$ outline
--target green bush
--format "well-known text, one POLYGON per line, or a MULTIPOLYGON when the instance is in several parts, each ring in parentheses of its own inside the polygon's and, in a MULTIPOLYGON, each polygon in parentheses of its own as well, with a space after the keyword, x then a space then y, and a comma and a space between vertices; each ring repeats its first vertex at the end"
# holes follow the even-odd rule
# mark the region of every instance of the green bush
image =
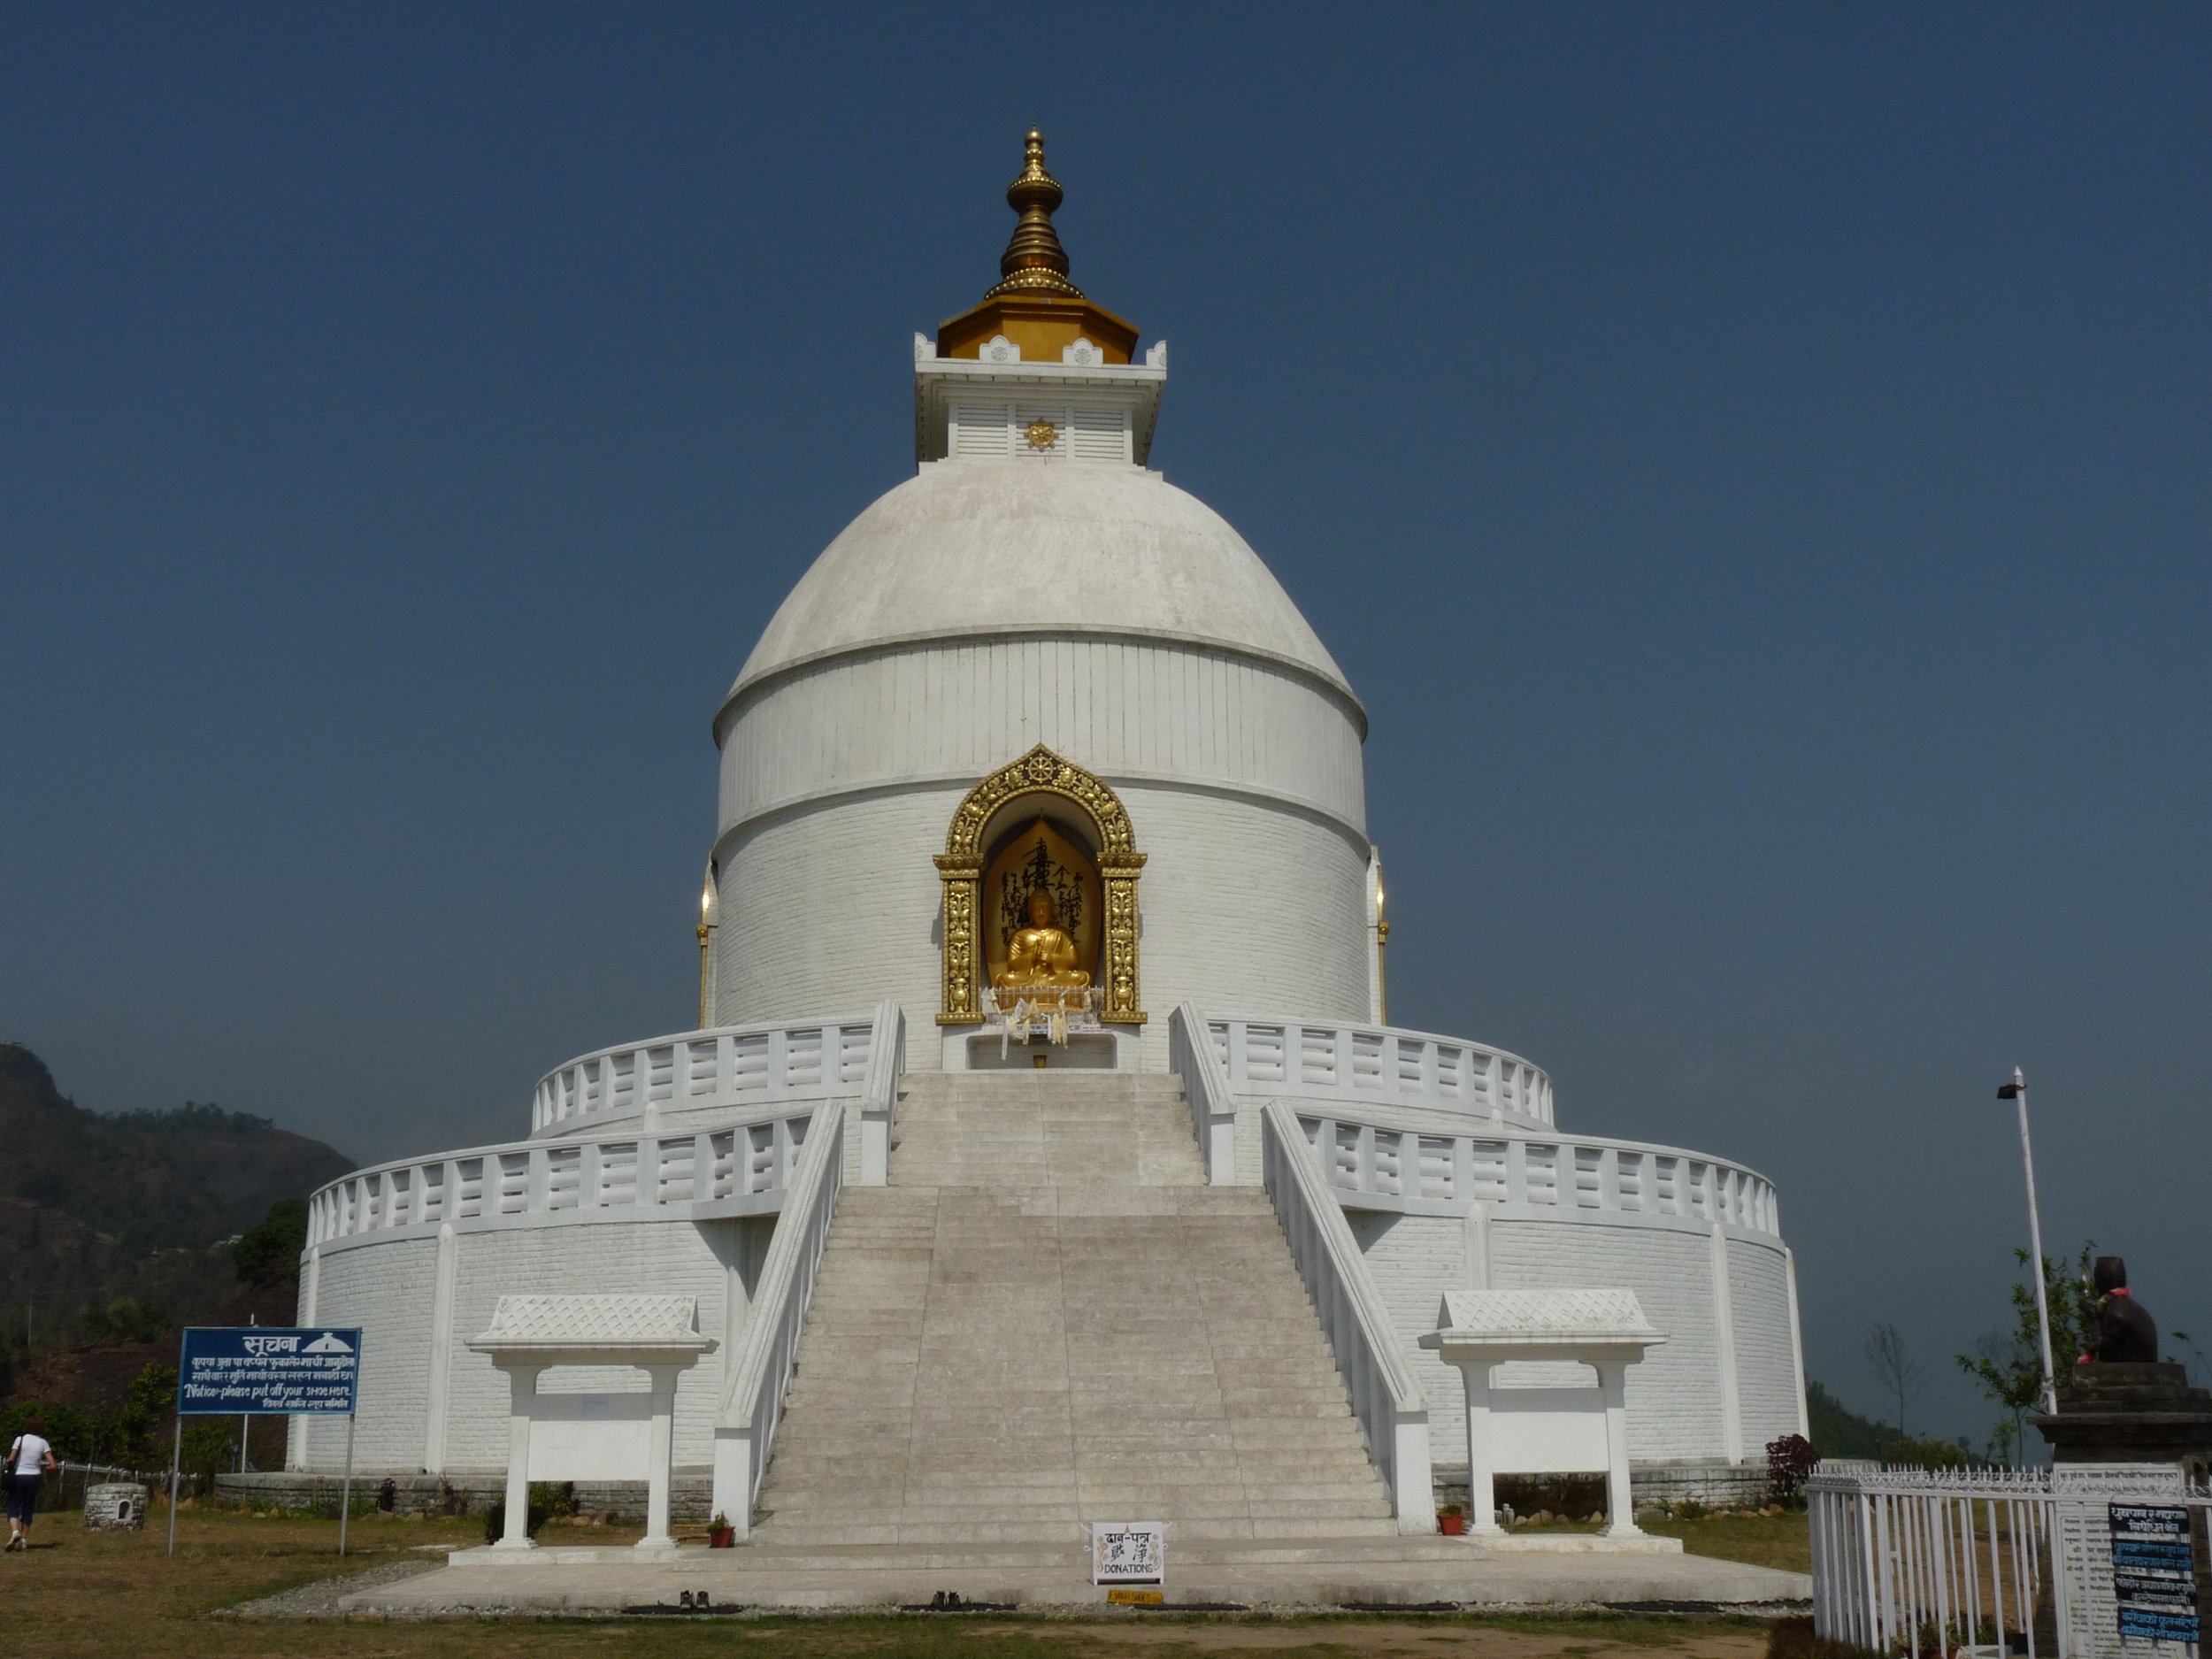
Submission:
POLYGON ((241 1235, 232 1248, 234 1263, 242 1280, 263 1286, 280 1283, 296 1273, 299 1256, 305 1247, 308 1213, 305 1200, 290 1198, 273 1203, 264 1221, 241 1235))

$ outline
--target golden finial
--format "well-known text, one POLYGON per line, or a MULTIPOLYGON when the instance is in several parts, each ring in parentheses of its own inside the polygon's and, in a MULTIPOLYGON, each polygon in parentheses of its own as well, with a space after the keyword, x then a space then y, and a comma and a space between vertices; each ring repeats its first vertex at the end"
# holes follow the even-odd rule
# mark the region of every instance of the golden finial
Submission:
POLYGON ((1050 215, 1064 199, 1062 187, 1045 169, 1042 134, 1033 126, 1026 134, 1025 168, 1007 189, 1008 203, 1021 216, 1001 262, 1002 280, 986 294, 985 300, 1016 295, 1039 295, 1083 298, 1081 291, 1066 278, 1070 262, 1055 232, 1050 215))

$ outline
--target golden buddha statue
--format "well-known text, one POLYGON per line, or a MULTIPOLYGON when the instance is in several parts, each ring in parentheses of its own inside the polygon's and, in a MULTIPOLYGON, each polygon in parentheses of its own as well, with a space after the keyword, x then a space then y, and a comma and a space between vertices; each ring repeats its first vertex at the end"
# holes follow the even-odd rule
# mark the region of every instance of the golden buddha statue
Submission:
MULTIPOLYGON (((1028 926, 1016 931, 1010 941, 1005 965, 992 975, 993 985, 1000 990, 1022 993, 1020 999, 1038 1004, 1050 1001, 1077 1006, 1080 999, 1053 994, 1087 989, 1092 976, 1077 965, 1077 948, 1071 935, 1055 925, 1056 910, 1052 895, 1041 887, 1032 889, 1026 901, 1028 926)), ((1003 1007, 1017 999, 1002 996, 999 1001, 1003 1007)))

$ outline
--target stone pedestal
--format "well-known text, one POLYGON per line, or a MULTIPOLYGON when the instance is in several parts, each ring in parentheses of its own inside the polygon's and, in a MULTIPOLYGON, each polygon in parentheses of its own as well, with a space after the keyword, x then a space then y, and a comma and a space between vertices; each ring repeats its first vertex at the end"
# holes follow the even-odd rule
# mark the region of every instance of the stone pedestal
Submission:
POLYGON ((2056 1416, 2036 1416, 2028 1419, 2051 1446, 2055 1463, 2172 1463, 2200 1479, 2212 1468, 2212 1391, 2188 1386, 2185 1366, 2176 1363, 2101 1363, 2078 1366, 2061 1383, 2056 1416))
MULTIPOLYGON (((2185 1368, 2178 1363, 2101 1362, 2075 1367, 2058 1390, 2058 1413, 2028 1418, 2053 1448, 2057 1531, 2055 1584, 2056 1606, 2039 1607, 2038 1636, 2055 1640, 2056 1624, 2069 1624, 2068 1651, 2098 1659, 2124 1651, 2112 1627, 2110 1535, 2106 1506, 2111 1494, 2097 1487, 2099 1478, 2124 1497, 2169 1482, 2176 1498, 2212 1474, 2212 1391, 2188 1386, 2185 1368)), ((2203 1509, 2191 1516, 2198 1607, 2212 1609, 2212 1553, 2203 1509)))
POLYGON ((86 1531, 140 1530, 144 1527, 150 1492, 145 1486, 134 1483, 114 1482, 92 1485, 86 1490, 82 1524, 86 1531))

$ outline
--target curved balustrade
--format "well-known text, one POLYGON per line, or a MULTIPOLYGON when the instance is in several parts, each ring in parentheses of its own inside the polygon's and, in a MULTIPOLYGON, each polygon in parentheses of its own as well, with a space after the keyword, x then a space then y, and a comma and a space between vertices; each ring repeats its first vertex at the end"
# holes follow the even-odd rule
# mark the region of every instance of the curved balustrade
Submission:
POLYGON ((319 1189, 310 1200, 308 1247, 329 1247, 388 1237, 401 1229, 433 1230, 449 1222, 463 1231, 511 1225, 526 1217, 532 1225, 618 1220, 691 1220, 778 1210, 797 1153, 806 1141, 818 1106, 804 1110, 697 1133, 654 1136, 626 1133, 507 1143, 380 1164, 356 1171, 319 1189))
POLYGON ((1463 1041, 1402 1029, 1237 1017, 1211 1017, 1206 1022, 1233 1093, 1382 1101, 1457 1110, 1482 1116, 1518 1118, 1547 1126, 1553 1122, 1552 1085, 1547 1073, 1519 1056, 1463 1041))
POLYGON ((1350 1207, 1455 1214, 1476 1201, 1568 1216, 1623 1214, 1724 1224, 1779 1239, 1778 1205, 1773 1183, 1751 1170, 1675 1148, 1600 1139, 1555 1140, 1537 1135, 1439 1134, 1378 1125, 1291 1105, 1328 1186, 1350 1207))
POLYGON ((584 1118, 600 1121, 697 1109, 857 1095, 867 1075, 877 1037, 878 1013, 775 1026, 719 1027, 663 1036, 582 1055, 546 1074, 534 1090, 531 1121, 533 1134, 556 1133, 584 1118))

